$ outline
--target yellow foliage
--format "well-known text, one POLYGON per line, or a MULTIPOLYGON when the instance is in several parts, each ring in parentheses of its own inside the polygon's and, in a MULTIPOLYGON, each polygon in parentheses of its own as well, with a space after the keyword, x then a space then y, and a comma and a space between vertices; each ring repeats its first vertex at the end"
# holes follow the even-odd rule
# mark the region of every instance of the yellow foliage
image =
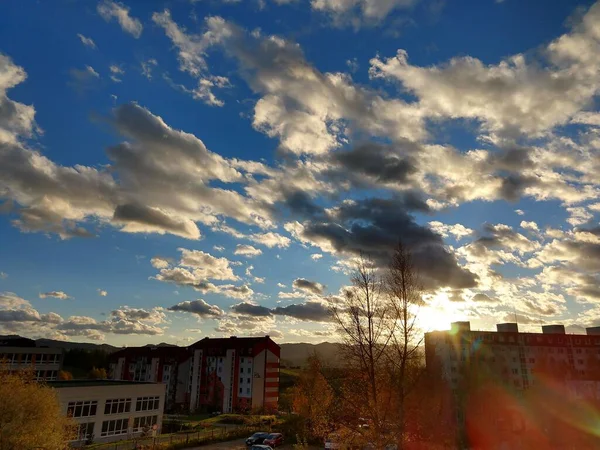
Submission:
POLYGON ((66 417, 60 407, 56 392, 51 388, 34 381, 30 373, 25 372, 12 374, 5 370, 0 370, 0 450, 18 450, 38 448, 48 450, 62 450, 68 448, 67 442, 75 437, 75 424, 73 420, 66 417))

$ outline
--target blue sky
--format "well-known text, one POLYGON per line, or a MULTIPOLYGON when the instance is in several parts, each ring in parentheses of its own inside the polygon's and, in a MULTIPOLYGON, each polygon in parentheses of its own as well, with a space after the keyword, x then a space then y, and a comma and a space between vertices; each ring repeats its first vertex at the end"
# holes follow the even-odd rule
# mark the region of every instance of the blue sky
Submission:
POLYGON ((517 314, 523 329, 535 329, 540 323, 561 322, 575 332, 600 322, 598 279, 600 252, 598 153, 600 148, 597 94, 600 89, 600 3, 557 1, 542 5, 538 1, 334 0, 59 1, 5 1, 0 16, 0 332, 131 345, 162 341, 182 344, 205 336, 270 334, 282 342, 335 340, 324 298, 342 293, 357 255, 365 251, 383 269, 392 244, 400 238, 411 245, 426 290, 423 329, 448 328, 450 320, 471 320, 476 327, 488 328, 517 314))

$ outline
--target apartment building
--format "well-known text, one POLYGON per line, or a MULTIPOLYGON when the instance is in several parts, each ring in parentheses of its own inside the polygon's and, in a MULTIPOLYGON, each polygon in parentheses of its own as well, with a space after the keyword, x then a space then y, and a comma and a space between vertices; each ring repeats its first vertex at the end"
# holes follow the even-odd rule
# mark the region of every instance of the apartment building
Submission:
POLYGON ((189 376, 191 360, 191 352, 186 348, 172 346, 158 347, 147 346, 143 347, 131 347, 122 349, 110 355, 109 374, 109 379, 130 381, 164 383, 165 387, 165 411, 175 411, 183 409, 189 409, 189 376))
MULTIPOLYGON (((476 363, 495 374, 502 383, 518 389, 527 389, 537 383, 541 374, 552 372, 564 375, 565 384, 575 389, 580 382, 600 382, 600 327, 588 328, 586 335, 566 335, 564 325, 544 325, 541 333, 527 333, 519 332, 517 323, 497 324, 497 331, 471 331, 469 322, 454 322, 450 331, 436 331, 425 334, 425 344, 426 362, 428 370, 436 372, 449 383, 452 388, 456 388, 465 372, 465 368, 476 363)), ((600 390, 593 395, 600 399, 600 390)))
POLYGON ((497 331, 471 331, 469 322, 455 322, 449 331, 425 333, 425 348, 427 369, 433 380, 440 380, 436 388, 445 393, 441 398, 446 424, 454 425, 459 448, 599 448, 600 441, 594 433, 589 433, 586 423, 591 420, 592 405, 600 405, 600 328, 588 328, 586 334, 566 334, 564 325, 544 325, 541 333, 519 332, 517 323, 497 324, 497 331))
POLYGON ((0 362, 6 365, 9 371, 28 370, 32 370, 36 379, 49 381, 58 379, 58 372, 62 369, 63 357, 63 350, 58 348, 36 347, 35 341, 17 336, 2 336, 0 340, 0 362))
POLYGON ((72 444, 80 444, 94 442, 108 442, 142 436, 151 436, 159 434, 162 424, 165 395, 165 386, 160 383, 153 383, 106 380, 70 380, 48 382, 49 386, 53 387, 57 392, 63 413, 71 416, 79 423, 77 439, 72 444))
POLYGON ((234 337, 217 339, 205 338, 188 347, 192 352, 190 402, 190 410, 209 409, 225 412, 259 410, 263 409, 276 410, 278 405, 280 348, 269 336, 261 337, 234 337))
POLYGON ((199 410, 228 412, 277 408, 279 385, 279 365, 280 347, 269 337, 235 337, 214 339, 205 338, 187 347, 140 347, 123 349, 111 355, 109 379, 118 380, 161 382, 166 385, 166 411, 194 411, 199 410))

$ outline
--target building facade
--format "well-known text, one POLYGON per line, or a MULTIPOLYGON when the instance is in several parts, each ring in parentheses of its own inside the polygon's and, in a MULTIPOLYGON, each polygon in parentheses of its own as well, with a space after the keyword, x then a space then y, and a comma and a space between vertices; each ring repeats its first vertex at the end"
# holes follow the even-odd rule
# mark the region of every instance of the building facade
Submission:
POLYGON ((268 336, 257 338, 234 337, 219 339, 205 338, 186 348, 178 347, 140 347, 123 349, 111 355, 109 377, 114 380, 147 381, 163 383, 166 387, 165 411, 195 411, 199 410, 225 412, 259 410, 273 410, 277 408, 279 385, 279 365, 280 347, 268 336))
POLYGON ((58 379, 58 372, 62 369, 63 359, 63 350, 58 348, 36 347, 35 341, 25 338, 8 336, 4 336, 0 341, 0 363, 5 364, 9 371, 32 370, 36 379, 40 381, 50 381, 58 379))
POLYGON ((165 394, 165 386, 160 383, 133 382, 105 380, 71 380, 50 382, 49 385, 56 390, 63 413, 72 417, 78 424, 78 436, 73 444, 108 442, 142 436, 152 436, 160 433, 162 424, 165 394))
POLYGON ((425 348, 427 371, 442 388, 445 413, 455 428, 459 448, 599 448, 600 441, 594 433, 589 433, 585 424, 600 411, 600 328, 588 328, 586 335, 566 334, 563 325, 543 325, 541 333, 519 332, 517 323, 497 324, 497 331, 471 331, 469 322, 453 323, 450 331, 438 331, 425 334, 425 348))
POLYGON ((189 391, 190 351, 186 348, 172 346, 166 347, 147 347, 131 347, 120 350, 110 355, 109 378, 113 380, 118 380, 161 383, 165 385, 165 410, 170 412, 189 408, 189 391))
POLYGON ((425 343, 426 363, 428 370, 436 372, 454 388, 458 386, 467 366, 478 365, 495 374, 502 383, 518 389, 526 389, 535 385, 539 377, 546 373, 551 372, 564 374, 564 379, 576 385, 578 381, 600 381, 600 328, 588 328, 586 335, 566 335, 564 325, 547 325, 542 327, 542 333, 527 333, 519 332, 517 323, 497 324, 497 331, 471 331, 469 322, 457 322, 452 324, 451 331, 436 331, 425 334, 425 343))
POLYGON ((189 347, 192 352, 190 395, 190 410, 212 410, 224 412, 260 410, 276 410, 278 405, 280 348, 269 336, 257 338, 234 337, 218 339, 205 338, 189 347))

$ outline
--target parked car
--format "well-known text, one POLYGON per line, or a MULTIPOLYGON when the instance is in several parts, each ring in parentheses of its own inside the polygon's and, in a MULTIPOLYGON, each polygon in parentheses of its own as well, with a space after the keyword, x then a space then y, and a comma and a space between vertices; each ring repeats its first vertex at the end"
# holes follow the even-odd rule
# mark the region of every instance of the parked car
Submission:
POLYGON ((333 434, 328 436, 325 440, 325 450, 337 450, 341 447, 338 441, 339 440, 339 436, 335 434, 333 434))
POLYGON ((265 440, 264 438, 263 444, 274 448, 283 444, 284 440, 283 434, 279 433, 271 433, 265 440))
POLYGON ((257 432, 245 440, 247 446, 253 446, 263 444, 263 441, 271 434, 267 432, 257 432))
POLYGON ((249 449, 252 450, 273 450, 270 446, 266 445, 254 445, 249 449))

